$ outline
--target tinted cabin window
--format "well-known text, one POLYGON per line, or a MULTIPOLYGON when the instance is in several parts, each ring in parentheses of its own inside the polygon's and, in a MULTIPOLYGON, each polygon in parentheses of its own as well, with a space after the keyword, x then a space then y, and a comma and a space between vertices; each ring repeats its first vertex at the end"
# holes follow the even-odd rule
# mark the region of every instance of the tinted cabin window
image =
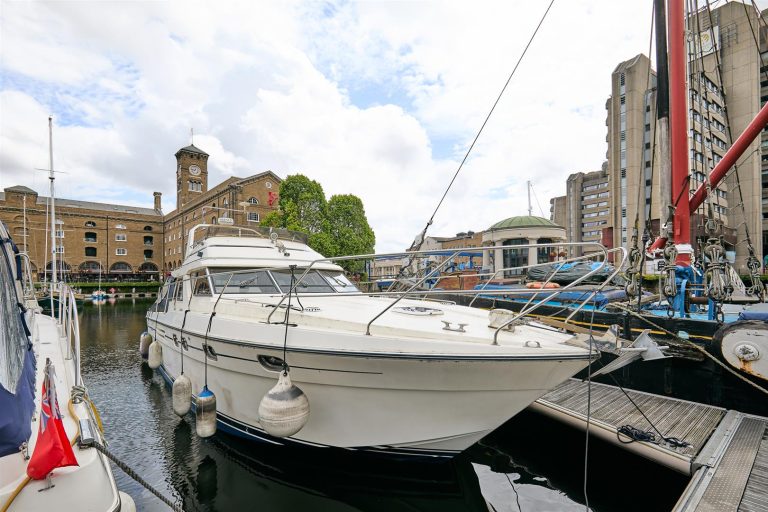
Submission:
POLYGON ((193 273, 191 278, 192 282, 193 294, 197 296, 211 296, 211 290, 209 282, 208 277, 203 271, 199 272, 193 273))
MULTIPOLYGON (((294 273, 294 284, 298 293, 332 293, 334 290, 324 278, 316 271, 311 271, 306 275, 302 279, 303 269, 297 269, 294 273)), ((283 271, 271 271, 272 275, 277 282, 283 292, 286 293, 291 289, 291 274, 289 270, 283 271)))
POLYGON ((264 294, 269 293, 273 294, 278 293, 277 288, 267 272, 265 271, 254 271, 238 272, 238 269, 231 268, 229 269, 218 269, 212 270, 211 278, 213 282, 215 293, 220 293, 226 284, 225 294, 264 294))

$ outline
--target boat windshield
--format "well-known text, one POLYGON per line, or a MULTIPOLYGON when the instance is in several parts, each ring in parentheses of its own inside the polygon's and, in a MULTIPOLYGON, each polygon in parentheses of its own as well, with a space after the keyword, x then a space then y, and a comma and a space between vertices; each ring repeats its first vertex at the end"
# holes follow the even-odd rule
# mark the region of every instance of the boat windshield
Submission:
MULTIPOLYGON (((306 274, 296 287, 297 293, 333 293, 335 290, 321 275, 318 271, 312 270, 306 274)), ((290 290, 291 284, 291 273, 287 270, 273 270, 271 273, 283 292, 286 293, 290 290)), ((304 269, 296 269, 293 276, 297 282, 304 272, 304 269)))
POLYGON ((277 287, 270 277, 268 272, 264 270, 255 270, 244 272, 240 269, 233 268, 211 269, 211 277, 213 284, 215 294, 220 294, 226 284, 225 294, 257 294, 278 293, 277 287), (231 275, 230 272, 238 272, 231 275))
POLYGON ((321 270, 319 272, 331 285, 337 292, 346 293, 359 293, 360 291, 344 274, 342 271, 329 271, 321 270))

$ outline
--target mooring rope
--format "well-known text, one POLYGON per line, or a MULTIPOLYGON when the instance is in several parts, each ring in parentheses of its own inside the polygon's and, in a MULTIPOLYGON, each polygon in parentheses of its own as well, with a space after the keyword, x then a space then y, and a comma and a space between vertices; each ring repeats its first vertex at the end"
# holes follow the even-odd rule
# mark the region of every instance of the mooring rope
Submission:
POLYGON ((684 344, 692 347, 732 374, 736 377, 765 394, 768 395, 768 389, 763 387, 740 374, 737 371, 721 361, 716 357, 703 348, 694 343, 689 340, 685 339, 661 326, 642 315, 636 312, 618 305, 613 305, 618 309, 622 310, 640 319, 659 330, 680 341, 684 344))
POLYGON ((173 502, 168 498, 163 495, 131 468, 110 451, 103 445, 95 441, 91 445, 108 458, 126 474, 145 488, 173 510, 177 512, 184 512, 183 507, 173 502))

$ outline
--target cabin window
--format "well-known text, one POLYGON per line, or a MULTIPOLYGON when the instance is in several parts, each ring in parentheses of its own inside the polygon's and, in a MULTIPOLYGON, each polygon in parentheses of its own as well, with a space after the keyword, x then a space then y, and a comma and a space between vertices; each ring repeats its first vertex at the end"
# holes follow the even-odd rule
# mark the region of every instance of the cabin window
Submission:
MULTIPOLYGON (((334 290, 322 276, 316 271, 311 271, 301 278, 305 269, 297 269, 294 273, 294 285, 298 293, 332 293, 334 290)), ((282 292, 287 293, 291 287, 291 273, 287 270, 281 270, 279 271, 272 271, 271 274, 280 287, 282 292)))
POLYGON ((204 271, 199 271, 191 274, 191 280, 193 292, 194 296, 211 296, 211 289, 208 278, 204 271))
POLYGON ((211 275, 215 293, 221 293, 226 284, 225 294, 257 294, 270 293, 274 294, 278 293, 277 287, 267 272, 262 270, 256 271, 245 271, 245 269, 227 268, 217 269, 211 275))
POLYGON ((320 275, 338 292, 346 293, 353 292, 359 292, 360 290, 346 277, 342 271, 319 271, 320 275))
POLYGON ((176 283, 173 277, 170 277, 164 286, 162 287, 157 300, 149 310, 149 311, 154 312, 166 312, 167 310, 168 297, 173 296, 176 287, 176 283))

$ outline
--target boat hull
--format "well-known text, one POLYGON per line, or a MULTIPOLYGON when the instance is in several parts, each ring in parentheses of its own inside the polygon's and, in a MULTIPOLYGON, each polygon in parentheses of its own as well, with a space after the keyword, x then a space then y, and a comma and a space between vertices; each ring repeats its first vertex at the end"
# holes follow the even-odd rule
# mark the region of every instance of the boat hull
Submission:
MULTIPOLYGON (((291 380, 309 397, 310 418, 302 430, 290 438, 277 440, 268 435, 259 427, 258 408, 261 398, 275 385, 280 369, 265 362, 266 358, 283 358, 282 345, 208 337, 215 358, 204 359, 202 335, 185 332, 184 374, 191 379, 193 394, 204 387, 207 364, 207 387, 217 395, 218 423, 222 430, 254 440, 362 450, 385 451, 401 454, 452 456, 466 449, 558 384, 586 366, 587 358, 547 357, 490 357, 361 353, 299 350, 288 345, 285 357, 291 368, 291 380)), ((149 321, 150 334, 163 345, 163 376, 171 383, 181 372, 181 331, 171 325, 149 321)), ((284 326, 268 326, 254 324, 254 331, 264 330, 265 339, 282 339, 274 334, 285 330, 284 326)))

